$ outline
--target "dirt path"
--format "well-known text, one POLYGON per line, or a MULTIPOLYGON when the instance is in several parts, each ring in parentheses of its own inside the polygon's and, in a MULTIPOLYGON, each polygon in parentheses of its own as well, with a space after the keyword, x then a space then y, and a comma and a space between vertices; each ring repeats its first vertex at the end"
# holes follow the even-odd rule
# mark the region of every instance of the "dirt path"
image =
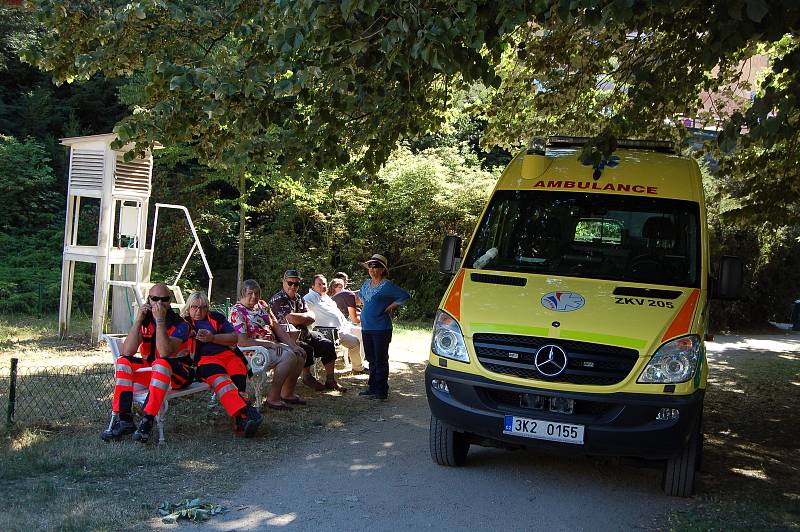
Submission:
POLYGON ((466 468, 452 469, 433 465, 428 452, 428 409, 422 381, 426 352, 392 355, 392 398, 385 404, 376 403, 365 417, 332 432, 316 433, 264 469, 247 476, 239 490, 223 503, 232 511, 204 525, 213 530, 259 530, 276 526, 292 530, 402 530, 425 529, 450 530, 534 530, 616 530, 653 527, 654 519, 686 503, 664 496, 660 490, 660 471, 627 466, 614 461, 546 456, 526 451, 513 452, 472 447, 466 468))

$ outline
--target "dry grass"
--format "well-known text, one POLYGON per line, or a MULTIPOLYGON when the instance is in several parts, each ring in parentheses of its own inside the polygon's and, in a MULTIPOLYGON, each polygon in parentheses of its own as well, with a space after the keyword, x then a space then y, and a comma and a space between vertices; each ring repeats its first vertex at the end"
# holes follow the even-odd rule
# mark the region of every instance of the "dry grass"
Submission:
POLYGON ((710 353, 711 372, 705 406, 705 449, 697 496, 688 510, 674 513, 668 518, 669 528, 676 530, 797 530, 800 526, 800 455, 797 451, 800 418, 800 350, 784 352, 768 342, 758 342, 732 357, 710 353))
MULTIPOLYGON (((154 518, 158 504, 163 501, 198 497, 213 501, 233 489, 245 475, 269 468, 270 461, 291 450, 300 441, 325 439, 325 433, 342 429, 348 420, 368 414, 374 403, 357 397, 357 391, 365 385, 366 377, 343 373, 338 379, 352 389, 346 394, 333 393, 317 394, 301 386, 297 389, 310 400, 309 406, 296 408, 289 412, 268 412, 258 437, 246 440, 233 436, 230 419, 217 406, 209 408, 209 395, 197 394, 170 402, 166 446, 141 445, 131 441, 107 444, 98 439, 106 419, 88 419, 66 425, 51 424, 14 431, 0 440, 0 488, 8 511, 0 512, 0 530, 58 529, 63 530, 111 530, 141 528, 143 522, 154 518)), ((88 346, 87 336, 79 334, 65 344, 77 346, 66 353, 53 334, 54 320, 0 320, 0 367, 12 356, 19 356, 21 365, 33 367, 56 363, 66 357, 90 362, 108 362, 106 350, 88 346)), ((393 369, 392 377, 393 393, 410 393, 423 368, 422 364, 414 363, 427 349, 430 332, 422 327, 397 327, 392 347, 393 369)))

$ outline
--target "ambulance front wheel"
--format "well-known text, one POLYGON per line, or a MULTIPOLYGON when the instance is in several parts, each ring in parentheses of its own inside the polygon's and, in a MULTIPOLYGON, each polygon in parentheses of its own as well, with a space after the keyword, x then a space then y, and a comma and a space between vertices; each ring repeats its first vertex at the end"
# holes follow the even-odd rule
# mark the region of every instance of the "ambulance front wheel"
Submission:
POLYGON ((430 453, 433 461, 439 465, 453 467, 465 465, 470 444, 467 438, 466 434, 456 431, 432 415, 430 421, 429 437, 430 453))
POLYGON ((695 475, 701 459, 701 449, 703 436, 701 431, 702 424, 698 423, 697 427, 693 432, 681 453, 667 460, 665 465, 663 485, 663 489, 668 496, 687 497, 693 495, 695 475))

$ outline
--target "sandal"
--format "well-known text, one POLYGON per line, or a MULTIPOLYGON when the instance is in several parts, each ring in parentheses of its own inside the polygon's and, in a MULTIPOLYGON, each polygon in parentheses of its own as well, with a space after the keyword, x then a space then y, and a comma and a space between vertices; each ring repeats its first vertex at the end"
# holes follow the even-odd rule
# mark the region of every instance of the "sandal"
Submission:
POLYGON ((293 405, 307 405, 306 401, 298 397, 292 398, 283 398, 282 396, 281 400, 285 403, 293 405))
POLYGON ((340 391, 338 392, 345 393, 348 389, 345 387, 340 385, 337 381, 333 380, 328 380, 323 387, 327 390, 340 391))
POLYGON ((262 405, 262 410, 265 408, 273 410, 284 411, 288 411, 293 409, 286 404, 282 403, 276 404, 271 403, 265 400, 262 405))
POLYGON ((302 383, 316 391, 321 391, 325 390, 325 386, 312 376, 310 375, 306 375, 302 377, 302 383))

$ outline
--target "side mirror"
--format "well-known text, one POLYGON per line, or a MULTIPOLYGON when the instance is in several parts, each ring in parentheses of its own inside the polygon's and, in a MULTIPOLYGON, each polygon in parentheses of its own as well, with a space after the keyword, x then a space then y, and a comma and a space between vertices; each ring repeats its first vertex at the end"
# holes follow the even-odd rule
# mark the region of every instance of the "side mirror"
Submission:
POLYGON ((448 235, 443 241, 440 256, 440 269, 441 273, 453 275, 457 272, 460 265, 460 253, 462 241, 460 237, 453 235, 448 235))
POLYGON ((711 296, 717 299, 731 300, 740 298, 743 282, 743 265, 740 257, 728 256, 723 256, 721 259, 718 279, 714 285, 711 296))

